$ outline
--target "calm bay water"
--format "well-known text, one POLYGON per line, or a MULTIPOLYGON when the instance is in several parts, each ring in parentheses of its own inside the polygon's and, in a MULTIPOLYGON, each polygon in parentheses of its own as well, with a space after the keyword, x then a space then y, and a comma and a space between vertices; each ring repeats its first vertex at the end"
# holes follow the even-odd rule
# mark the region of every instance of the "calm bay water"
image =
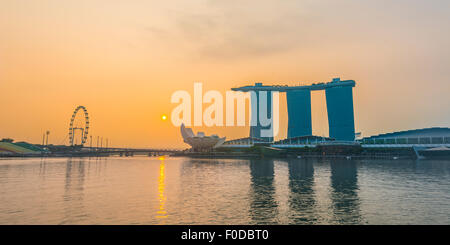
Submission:
POLYGON ((142 157, 118 158, 60 158, 0 159, 0 224, 450 224, 450 161, 428 160, 415 161, 405 160, 322 160, 318 159, 246 160, 207 160, 203 159, 142 157))

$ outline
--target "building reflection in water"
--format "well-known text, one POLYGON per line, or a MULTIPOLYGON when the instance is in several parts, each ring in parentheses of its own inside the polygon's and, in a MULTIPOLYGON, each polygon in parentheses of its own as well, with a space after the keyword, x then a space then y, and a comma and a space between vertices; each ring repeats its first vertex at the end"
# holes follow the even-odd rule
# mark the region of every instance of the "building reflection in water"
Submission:
POLYGON ((358 196, 359 186, 358 188, 357 162, 353 160, 348 160, 334 159, 330 160, 331 174, 331 196, 332 206, 334 217, 333 215, 334 222, 341 224, 358 224, 362 222, 362 219, 360 213, 360 200, 358 196))
POLYGON ((288 159, 289 179, 289 197, 288 202, 290 211, 289 212, 289 217, 290 223, 297 224, 314 224, 317 220, 315 213, 316 203, 314 189, 314 169, 312 159, 288 159))
POLYGON ((159 175, 158 182, 158 191, 159 195, 158 199, 159 203, 159 208, 157 212, 156 218, 161 219, 167 218, 167 213, 165 209, 165 204, 166 198, 164 194, 165 186, 165 166, 164 157, 159 157, 160 163, 159 175))
POLYGON ((249 214, 252 221, 257 224, 274 224, 278 223, 277 219, 278 215, 278 205, 275 199, 274 172, 274 164, 273 160, 267 159, 254 159, 250 161, 251 186, 250 187, 250 207, 249 214))
POLYGON ((41 157, 40 161, 39 176, 43 179, 45 179, 46 173, 47 164, 46 163, 47 158, 45 157, 41 157))
MULTIPOLYGON (((101 176, 102 174, 106 174, 107 166, 107 164, 108 158, 104 157, 95 157, 95 173, 97 176, 101 176)), ((91 158, 89 158, 89 163, 91 160, 91 158)))
POLYGON ((83 203, 84 195, 85 167, 85 158, 80 158, 75 160, 72 158, 67 159, 66 167, 64 193, 63 197, 65 210, 64 213, 64 219, 61 223, 77 223, 88 216, 84 213, 84 201, 83 203))

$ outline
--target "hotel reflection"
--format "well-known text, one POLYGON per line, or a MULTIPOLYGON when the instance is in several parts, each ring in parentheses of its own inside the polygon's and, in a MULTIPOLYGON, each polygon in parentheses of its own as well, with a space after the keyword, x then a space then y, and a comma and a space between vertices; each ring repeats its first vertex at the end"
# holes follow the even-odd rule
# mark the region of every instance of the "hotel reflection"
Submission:
POLYGON ((330 196, 332 201, 334 218, 336 223, 357 224, 361 223, 362 219, 360 213, 360 200, 358 196, 359 187, 358 186, 357 162, 353 160, 330 160, 331 176, 331 192, 330 196))
POLYGON ((289 214, 290 223, 297 224, 314 224, 317 220, 315 213, 316 203, 314 189, 314 168, 311 159, 292 159, 288 161, 289 177, 289 197, 288 202, 290 210, 289 214))
POLYGON ((312 159, 291 159, 287 160, 288 172, 288 193, 282 193, 284 188, 277 188, 275 181, 274 161, 267 159, 261 159, 259 160, 249 160, 251 177, 250 194, 250 211, 249 215, 254 223, 259 224, 275 224, 280 222, 278 218, 280 214, 280 206, 276 196, 284 195, 288 195, 288 207, 287 216, 290 224, 316 224, 322 222, 318 214, 318 207, 321 203, 326 205, 326 207, 332 215, 331 223, 342 224, 358 224, 363 222, 360 213, 360 201, 358 195, 357 162, 353 160, 333 160, 322 162, 326 165, 316 165, 318 171, 327 171, 329 165, 330 175, 330 191, 325 195, 330 201, 329 205, 325 200, 319 200, 316 191, 315 185, 322 183, 315 180, 315 167, 312 159))
POLYGON ((250 195, 250 217, 253 222, 257 224, 274 224, 278 223, 277 219, 278 215, 278 205, 275 197, 274 174, 274 161, 269 159, 260 159, 258 160, 250 160, 250 172, 251 176, 250 195))

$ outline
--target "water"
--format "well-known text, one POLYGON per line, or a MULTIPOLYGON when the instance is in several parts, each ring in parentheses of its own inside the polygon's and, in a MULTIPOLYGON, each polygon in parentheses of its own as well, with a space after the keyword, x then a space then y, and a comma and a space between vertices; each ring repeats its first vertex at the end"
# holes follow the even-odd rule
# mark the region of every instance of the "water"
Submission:
POLYGON ((167 158, 144 157, 118 158, 60 158, 0 159, 0 224, 450 224, 450 161, 370 160, 320 160, 316 159, 248 160, 206 160, 183 158, 167 158))

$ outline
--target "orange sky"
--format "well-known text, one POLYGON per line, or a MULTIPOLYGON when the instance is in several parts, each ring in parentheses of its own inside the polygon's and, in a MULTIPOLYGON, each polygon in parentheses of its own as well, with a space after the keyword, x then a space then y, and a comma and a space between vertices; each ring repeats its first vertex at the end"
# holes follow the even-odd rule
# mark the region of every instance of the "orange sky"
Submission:
MULTIPOLYGON (((366 136, 391 131, 436 126, 450 127, 450 97, 450 50, 447 46, 450 42, 450 5, 448 1, 420 1, 416 0, 380 1, 366 1, 354 0, 332 1, 219 0, 135 1, 104 0, 50 1, 0 0, 0 136, 37 143, 41 143, 43 131, 50 130, 49 144, 69 143, 66 137, 72 111, 79 105, 86 105, 91 119, 91 135, 109 138, 112 146, 129 147, 187 147, 182 141, 178 129, 171 125, 170 120, 162 121, 161 114, 170 114, 175 105, 170 103, 170 95, 177 90, 193 91, 193 82, 203 82, 203 90, 220 90, 223 94, 232 87, 259 81, 270 84, 294 84, 298 82, 324 82, 336 77, 355 80, 357 84, 354 90, 356 130, 366 136)), ((328 135, 325 102, 323 92, 313 92, 313 134, 328 135)), ((193 129, 226 136, 230 139, 248 136, 248 127, 206 128, 193 129)), ((281 125, 279 139, 286 136, 285 96, 281 95, 281 125)))

